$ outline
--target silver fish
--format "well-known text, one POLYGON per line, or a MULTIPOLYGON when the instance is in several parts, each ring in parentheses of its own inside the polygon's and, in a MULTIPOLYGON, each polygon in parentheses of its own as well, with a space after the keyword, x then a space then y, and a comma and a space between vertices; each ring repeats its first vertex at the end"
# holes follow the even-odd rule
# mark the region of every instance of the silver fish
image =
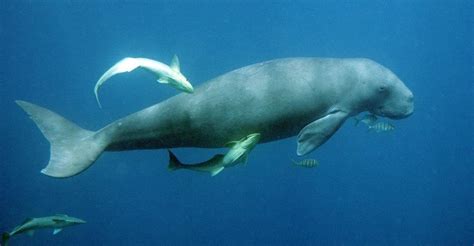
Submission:
POLYGON ((391 131, 395 129, 395 128, 392 124, 385 122, 379 122, 373 125, 368 126, 369 130, 375 130, 375 132, 380 133, 378 132, 382 132, 391 131))
POLYGON ((34 231, 40 229, 49 228, 53 229, 53 235, 55 235, 61 231, 65 227, 87 223, 83 220, 78 218, 71 217, 63 214, 56 214, 58 215, 44 217, 34 218, 30 218, 26 219, 23 223, 18 226, 14 228, 12 232, 7 232, 3 233, 2 237, 1 244, 2 245, 6 246, 10 238, 15 235, 22 233, 26 233, 33 236, 34 231))
POLYGON ((293 164, 296 166, 308 168, 312 168, 317 167, 319 166, 319 162, 317 160, 313 159, 303 159, 305 160, 298 161, 292 160, 293 164))
POLYGON ((189 93, 193 93, 194 89, 190 82, 187 79, 181 72, 178 58, 175 54, 169 66, 161 62, 145 58, 137 58, 127 57, 121 60, 109 69, 100 77, 95 86, 94 91, 96 98, 98 104, 100 108, 102 107, 99 100, 98 91, 101 86, 110 78, 117 74, 128 72, 130 72, 138 68, 142 68, 149 71, 155 75, 158 83, 167 84, 179 90, 189 93))
POLYGON ((225 155, 221 154, 216 155, 210 159, 206 161, 200 163, 192 164, 187 164, 181 163, 175 155, 169 150, 168 151, 170 160, 168 168, 169 170, 186 169, 195 171, 208 172, 213 176, 217 175, 225 168, 231 167, 236 165, 240 163, 246 163, 247 161, 248 155, 252 149, 256 146, 260 139, 260 133, 253 133, 243 138, 238 141, 233 141, 228 143, 229 151, 225 155))

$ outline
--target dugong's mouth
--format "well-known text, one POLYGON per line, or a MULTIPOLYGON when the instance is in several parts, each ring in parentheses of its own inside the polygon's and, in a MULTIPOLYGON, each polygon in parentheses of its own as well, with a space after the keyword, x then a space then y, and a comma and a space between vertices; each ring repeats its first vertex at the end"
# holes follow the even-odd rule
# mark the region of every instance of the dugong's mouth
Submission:
POLYGON ((398 120, 399 119, 403 119, 408 117, 412 115, 414 111, 413 107, 410 107, 410 108, 406 110, 402 113, 398 112, 394 113, 385 111, 383 109, 381 110, 377 113, 376 114, 381 116, 384 117, 385 117, 398 120))
POLYGON ((414 105, 412 104, 408 106, 403 110, 393 110, 395 111, 387 110, 385 107, 381 106, 370 112, 372 113, 379 116, 397 120, 406 118, 412 115, 414 111, 414 105))
POLYGON ((411 111, 404 114, 400 115, 386 116, 392 119, 397 119, 395 120, 402 119, 406 118, 413 114, 413 110, 411 110, 411 111))

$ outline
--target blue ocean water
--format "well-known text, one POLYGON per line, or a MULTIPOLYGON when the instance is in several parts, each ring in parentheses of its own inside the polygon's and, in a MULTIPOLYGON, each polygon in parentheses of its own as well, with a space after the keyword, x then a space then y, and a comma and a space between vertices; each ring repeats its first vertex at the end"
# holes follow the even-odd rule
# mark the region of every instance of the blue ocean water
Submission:
MULTIPOLYGON (((11 245, 472 245, 474 241, 474 185, 473 12, 472 1, 229 1, 96 1, 21 1, 5 0, 0 2, 0 123, 2 140, 0 150, 0 231, 9 231, 26 218, 62 213, 87 220, 86 224, 69 228, 54 237, 50 231, 38 231, 33 238, 21 234, 11 240, 11 245), (296 157, 296 137, 260 145, 251 153, 248 165, 229 169, 212 178, 205 174, 182 171, 170 172, 166 169, 168 157, 165 150, 154 150, 104 153, 93 166, 80 175, 66 179, 54 179, 39 173, 49 160, 49 145, 35 125, 13 101, 19 98, 51 109, 87 129, 96 130, 117 119, 177 94, 173 88, 154 84, 147 73, 139 72, 118 76, 101 89, 102 110, 97 107, 92 88, 102 72, 125 56, 147 57, 168 63, 175 53, 180 57, 181 68, 195 86, 226 72, 254 63, 282 57, 368 57, 388 67, 400 77, 415 95, 415 113, 409 118, 392 122, 396 128, 394 132, 377 134, 355 126, 350 120, 325 144, 309 156, 322 164, 314 169, 293 168, 289 160, 296 157)), ((186 148, 175 150, 179 157, 189 162, 203 160, 213 155, 216 150, 186 148)))

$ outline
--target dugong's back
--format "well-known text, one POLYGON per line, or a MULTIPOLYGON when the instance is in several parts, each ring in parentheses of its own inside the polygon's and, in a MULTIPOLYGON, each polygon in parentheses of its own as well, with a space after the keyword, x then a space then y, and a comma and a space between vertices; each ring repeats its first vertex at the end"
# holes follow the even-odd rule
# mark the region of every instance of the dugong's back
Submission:
POLYGON ((339 89, 329 86, 322 86, 334 80, 343 73, 335 71, 343 64, 341 59, 292 58, 269 61, 252 65, 232 71, 205 83, 197 88, 193 94, 181 94, 115 122, 102 130, 113 136, 107 150, 117 150, 151 148, 196 147, 222 147, 227 143, 241 138, 251 133, 261 133, 262 137, 261 143, 296 135, 301 128, 313 120, 324 114, 332 104, 339 89))

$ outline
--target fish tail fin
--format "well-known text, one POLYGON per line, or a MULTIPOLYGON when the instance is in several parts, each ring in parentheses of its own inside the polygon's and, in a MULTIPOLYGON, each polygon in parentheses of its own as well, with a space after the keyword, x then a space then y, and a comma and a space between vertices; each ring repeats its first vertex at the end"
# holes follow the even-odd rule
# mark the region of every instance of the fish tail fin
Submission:
POLYGON ((16 102, 30 117, 34 121, 45 137, 49 141, 51 146, 50 151, 50 159, 48 165, 40 171, 46 175, 57 178, 64 178, 76 175, 83 171, 93 164, 107 146, 107 143, 94 132, 83 129, 59 115, 49 110, 28 102, 17 100, 16 102))
POLYGON ((10 238, 10 234, 8 232, 4 232, 2 235, 1 245, 3 246, 7 246, 9 238, 10 238))
POLYGON ((172 151, 168 149, 169 159, 168 170, 173 171, 181 168, 182 166, 182 164, 178 159, 174 153, 170 152, 172 151))

